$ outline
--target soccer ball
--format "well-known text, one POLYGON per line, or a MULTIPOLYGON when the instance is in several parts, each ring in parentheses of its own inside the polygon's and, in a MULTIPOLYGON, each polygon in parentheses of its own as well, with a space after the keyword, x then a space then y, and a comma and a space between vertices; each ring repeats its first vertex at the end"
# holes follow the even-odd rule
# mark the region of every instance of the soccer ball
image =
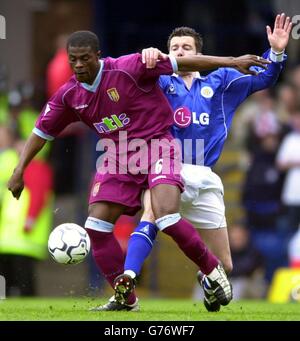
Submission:
POLYGON ((50 254, 55 261, 62 264, 77 264, 83 261, 88 254, 90 250, 90 239, 85 229, 78 225, 73 223, 65 223, 56 227, 51 233, 48 240, 48 249, 50 254))

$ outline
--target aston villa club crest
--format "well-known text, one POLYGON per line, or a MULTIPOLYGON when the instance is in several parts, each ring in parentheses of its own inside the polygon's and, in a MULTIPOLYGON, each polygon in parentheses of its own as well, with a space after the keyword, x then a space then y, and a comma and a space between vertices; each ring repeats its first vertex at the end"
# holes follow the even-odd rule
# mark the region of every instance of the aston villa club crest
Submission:
POLYGON ((108 89, 107 92, 108 95, 110 99, 111 100, 115 102, 118 102, 120 98, 120 97, 116 88, 110 88, 112 89, 108 89))

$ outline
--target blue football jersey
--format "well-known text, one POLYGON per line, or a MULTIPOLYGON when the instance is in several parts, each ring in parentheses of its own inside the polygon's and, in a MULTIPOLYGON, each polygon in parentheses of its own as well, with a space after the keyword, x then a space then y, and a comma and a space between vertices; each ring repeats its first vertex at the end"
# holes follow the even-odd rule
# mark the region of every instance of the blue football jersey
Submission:
MULTIPOLYGON (((234 114, 239 105, 249 96, 255 92, 269 87, 275 84, 280 73, 283 67, 283 62, 271 62, 266 70, 262 68, 255 68, 259 73, 257 76, 245 75, 232 68, 220 68, 204 77, 195 78, 190 91, 186 86, 182 78, 176 75, 168 76, 160 76, 159 81, 161 87, 173 109, 174 124, 172 127, 172 133, 182 144, 183 163, 203 165, 211 167, 216 163, 220 156, 231 125, 234 114)), ((270 50, 263 55, 264 58, 268 58, 270 50)))

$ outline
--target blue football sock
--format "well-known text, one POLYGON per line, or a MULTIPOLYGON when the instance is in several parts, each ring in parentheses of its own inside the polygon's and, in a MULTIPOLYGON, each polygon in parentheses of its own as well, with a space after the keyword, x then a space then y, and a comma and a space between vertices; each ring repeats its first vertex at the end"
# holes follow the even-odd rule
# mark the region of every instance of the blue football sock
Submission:
POLYGON ((144 262, 150 253, 152 249, 154 240, 155 240, 158 229, 157 229, 156 225, 145 221, 141 221, 132 234, 129 240, 128 245, 127 253, 125 262, 124 271, 129 270, 133 271, 136 275, 140 274, 142 266, 144 262))

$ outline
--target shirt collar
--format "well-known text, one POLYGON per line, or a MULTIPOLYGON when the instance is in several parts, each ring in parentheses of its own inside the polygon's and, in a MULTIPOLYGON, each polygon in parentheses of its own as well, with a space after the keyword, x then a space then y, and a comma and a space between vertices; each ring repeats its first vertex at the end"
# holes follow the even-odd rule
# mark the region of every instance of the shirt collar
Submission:
POLYGON ((96 92, 97 89, 100 83, 102 75, 103 68, 104 66, 104 62, 103 60, 99 60, 100 64, 100 68, 96 77, 93 83, 94 84, 81 83, 80 81, 81 86, 87 90, 92 92, 96 92))
MULTIPOLYGON (((194 72, 195 75, 194 76, 195 79, 199 79, 204 80, 205 78, 206 77, 202 77, 200 73, 201 72, 196 71, 198 72, 194 72)), ((174 73, 173 72, 172 76, 177 78, 180 76, 178 74, 174 73)))

